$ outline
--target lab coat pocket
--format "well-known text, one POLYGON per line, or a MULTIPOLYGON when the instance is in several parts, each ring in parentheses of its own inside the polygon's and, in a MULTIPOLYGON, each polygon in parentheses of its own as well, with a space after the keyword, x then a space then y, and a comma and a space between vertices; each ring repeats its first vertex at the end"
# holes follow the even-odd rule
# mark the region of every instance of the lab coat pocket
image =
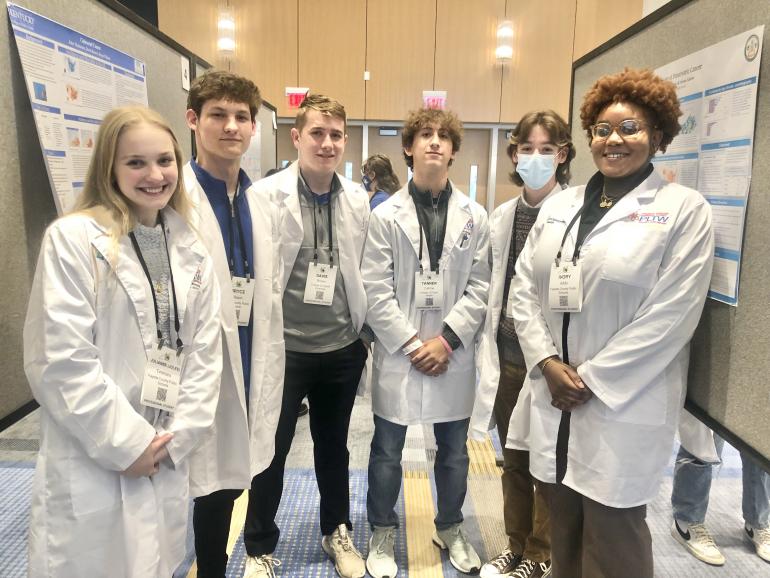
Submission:
POLYGON ((111 510, 119 506, 121 502, 119 498, 120 490, 120 484, 119 473, 105 469, 86 456, 71 456, 69 460, 69 480, 73 511, 75 517, 87 516, 111 510))
POLYGON ((638 287, 649 289, 653 287, 658 277, 658 272, 664 253, 666 242, 668 237, 666 225, 647 223, 642 224, 635 221, 619 221, 612 224, 607 236, 606 249, 601 275, 604 279, 638 287))

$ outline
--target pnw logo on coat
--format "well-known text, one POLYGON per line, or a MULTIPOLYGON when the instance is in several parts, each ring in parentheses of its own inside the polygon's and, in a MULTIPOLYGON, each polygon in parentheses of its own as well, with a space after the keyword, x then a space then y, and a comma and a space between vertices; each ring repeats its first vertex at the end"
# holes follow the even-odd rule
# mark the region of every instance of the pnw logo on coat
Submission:
POLYGON ((627 218, 631 221, 634 221, 643 224, 666 224, 669 219, 669 213, 633 213, 627 218))
POLYGON ((191 290, 200 290, 202 282, 202 265, 198 267, 191 284, 191 290))

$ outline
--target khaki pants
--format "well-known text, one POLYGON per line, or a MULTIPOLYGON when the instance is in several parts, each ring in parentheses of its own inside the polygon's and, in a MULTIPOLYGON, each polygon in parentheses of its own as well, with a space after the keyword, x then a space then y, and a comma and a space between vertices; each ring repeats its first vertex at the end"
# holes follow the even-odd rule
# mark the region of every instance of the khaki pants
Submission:
POLYGON ((552 528, 552 578, 653 578, 653 562, 650 532, 646 522, 646 505, 629 508, 613 508, 596 502, 561 484, 549 484, 550 510, 559 514, 554 517, 552 528))
POLYGON ((547 493, 549 484, 545 484, 533 478, 529 470, 529 452, 504 448, 509 422, 523 384, 527 369, 520 365, 507 362, 501 357, 501 376, 494 408, 494 414, 503 451, 503 467, 502 482, 505 530, 509 540, 509 548, 515 553, 537 562, 545 562, 551 558, 550 549, 549 508, 547 493))

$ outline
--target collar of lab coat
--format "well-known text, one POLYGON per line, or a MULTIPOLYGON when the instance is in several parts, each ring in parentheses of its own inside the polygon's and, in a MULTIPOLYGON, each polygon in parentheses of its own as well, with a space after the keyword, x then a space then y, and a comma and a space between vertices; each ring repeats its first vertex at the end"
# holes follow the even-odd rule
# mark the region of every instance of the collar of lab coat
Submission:
MULTIPOLYGON (((446 262, 446 257, 454 246, 462 233, 466 224, 473 219, 469 199, 452 181, 452 194, 449 198, 447 209, 447 224, 442 253, 441 263, 446 262)), ((410 241, 416 255, 419 255, 420 231, 415 204, 409 192, 407 184, 394 194, 390 200, 392 204, 395 216, 395 221, 410 241)), ((423 251, 425 257, 427 252, 423 251)))

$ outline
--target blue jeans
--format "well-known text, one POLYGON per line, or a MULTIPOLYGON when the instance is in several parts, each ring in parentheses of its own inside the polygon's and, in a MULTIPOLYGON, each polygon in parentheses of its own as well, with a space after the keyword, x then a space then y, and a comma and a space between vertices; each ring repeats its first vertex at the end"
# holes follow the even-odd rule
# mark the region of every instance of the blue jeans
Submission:
MULTIPOLYGON (((395 509, 402 481, 401 459, 408 426, 396 424, 375 415, 374 420, 375 429, 372 441, 368 472, 367 513, 371 527, 398 527, 399 522, 395 509)), ((434 522, 437 529, 442 530, 463 521, 462 508, 466 493, 469 459, 466 445, 469 419, 434 424, 434 433, 438 447, 434 468, 437 498, 437 513, 434 522)))
MULTIPOLYGON (((676 461, 671 499, 674 518, 689 524, 699 524, 704 522, 709 500, 709 495, 712 479, 712 463, 703 463, 680 446, 676 461)), ((741 452, 743 489, 742 496, 742 510, 744 521, 754 528, 767 528, 770 517, 770 476, 756 465, 751 458, 741 452)), ((717 452, 721 456, 724 441, 715 436, 717 452)))

